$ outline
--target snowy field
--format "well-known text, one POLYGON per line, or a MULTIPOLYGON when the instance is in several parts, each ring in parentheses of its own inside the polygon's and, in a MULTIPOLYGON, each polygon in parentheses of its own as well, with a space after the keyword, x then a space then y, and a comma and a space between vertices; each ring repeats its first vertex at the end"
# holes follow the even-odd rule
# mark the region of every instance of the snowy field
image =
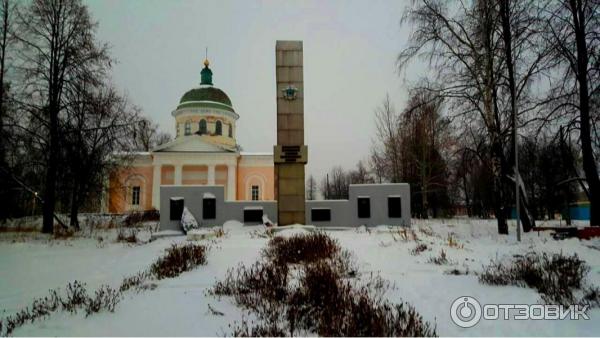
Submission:
MULTIPOLYGON (((532 251, 547 252, 577 253, 591 268, 587 281, 600 287, 600 241, 553 240, 548 233, 524 233, 522 243, 516 243, 514 226, 509 237, 497 235, 495 221, 465 220, 414 220, 412 226, 419 242, 427 245, 430 249, 416 256, 409 253, 418 244, 412 237, 406 238, 399 230, 386 227, 326 230, 329 235, 339 240, 342 247, 354 253, 361 274, 379 274, 394 285, 386 294, 391 302, 410 302, 425 319, 436 326, 438 336, 488 336, 492 335, 561 336, 597 335, 600 331, 600 309, 589 311, 590 320, 522 321, 480 321, 476 326, 466 329, 460 328, 451 321, 450 308, 453 301, 460 296, 472 296, 481 303, 516 304, 535 304, 541 302, 539 294, 533 289, 505 286, 491 286, 479 284, 476 274, 493 259, 532 251), (442 249, 446 252, 450 265, 437 265, 427 262, 431 257, 438 256, 442 249), (445 273, 452 268, 470 272, 466 275, 452 275, 445 273)), ((229 334, 233 323, 249 316, 226 297, 219 299, 209 295, 207 291, 216 281, 224 277, 228 269, 243 264, 249 265, 257 260, 268 239, 257 235, 265 232, 262 226, 243 227, 231 221, 224 226, 225 236, 201 241, 210 246, 207 265, 198 267, 175 278, 158 281, 157 289, 126 293, 114 312, 101 312, 86 318, 84 313, 56 312, 48 318, 17 328, 13 336, 220 336, 229 334), (211 308, 226 314, 221 316, 209 311, 209 303, 211 308)), ((62 288, 74 280, 85 282, 90 292, 105 283, 117 289, 124 277, 145 269, 174 242, 179 243, 188 241, 184 236, 162 238, 140 245, 114 242, 115 230, 105 230, 87 238, 49 239, 38 234, 18 233, 0 233, 0 317, 5 317, 31 304, 33 298, 46 296, 49 289, 62 288)), ((293 228, 280 233, 302 232, 307 230, 293 228)))

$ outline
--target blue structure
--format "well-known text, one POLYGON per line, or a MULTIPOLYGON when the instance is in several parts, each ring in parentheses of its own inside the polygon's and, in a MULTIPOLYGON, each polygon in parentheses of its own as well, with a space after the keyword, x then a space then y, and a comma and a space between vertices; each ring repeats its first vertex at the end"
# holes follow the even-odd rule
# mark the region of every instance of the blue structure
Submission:
MULTIPOLYGON (((590 220, 590 204, 587 202, 580 202, 576 203, 569 204, 569 216, 571 220, 590 220)), ((511 207, 510 211, 510 215, 509 219, 516 219, 516 211, 515 207, 511 207)), ((563 212, 563 218, 565 215, 563 212)))
POLYGON ((582 203, 575 203, 570 205, 569 208, 569 214, 571 219, 574 220, 590 220, 590 204, 586 202, 582 203))

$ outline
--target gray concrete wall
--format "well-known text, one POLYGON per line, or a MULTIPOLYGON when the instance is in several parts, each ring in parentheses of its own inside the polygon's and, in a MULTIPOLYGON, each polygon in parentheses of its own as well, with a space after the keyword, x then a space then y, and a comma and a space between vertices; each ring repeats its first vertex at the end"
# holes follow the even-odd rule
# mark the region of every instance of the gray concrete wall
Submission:
POLYGON ((160 220, 160 230, 181 230, 182 228, 179 220, 175 221, 170 220, 170 199, 176 197, 180 197, 184 199, 184 206, 188 208, 201 226, 209 226, 220 225, 229 220, 236 220, 243 222, 244 207, 263 207, 263 214, 267 215, 272 222, 277 222, 277 201, 224 201, 224 186, 221 185, 217 186, 192 185, 178 186, 160 186, 160 201, 161 205, 160 220), (216 198, 216 218, 208 220, 202 219, 203 211, 203 198, 206 193, 211 194, 216 198))
POLYGON ((396 184, 359 184, 349 185, 349 200, 338 200, 306 201, 306 223, 318 226, 358 226, 363 225, 368 226, 385 225, 410 226, 410 188, 408 183, 398 183, 396 184), (387 200, 389 196, 401 196, 402 218, 388 218, 388 202, 387 200), (331 222, 316 222, 311 220, 311 210, 314 208, 331 208, 331 222), (370 218, 358 218, 358 197, 369 197, 370 201, 370 218))
MULTIPOLYGON (((306 223, 318 226, 360 226, 393 225, 410 226, 410 186, 404 182, 396 184, 372 184, 350 185, 348 200, 338 200, 306 201, 306 223), (402 200, 402 218, 388 218, 388 196, 400 196, 402 200), (329 208, 331 213, 331 220, 327 222, 312 221, 310 211, 314 208, 329 208), (358 197, 370 197, 370 218, 358 218, 358 197)), ((189 209, 201 226, 209 226, 220 225, 229 220, 235 220, 243 222, 244 209, 261 207, 264 213, 272 222, 277 223, 277 201, 224 201, 224 186, 185 185, 187 186, 160 186, 160 230, 182 230, 180 220, 170 221, 170 198, 183 198, 185 207, 189 209), (203 220, 202 215, 203 200, 205 193, 216 198, 216 219, 203 220)))

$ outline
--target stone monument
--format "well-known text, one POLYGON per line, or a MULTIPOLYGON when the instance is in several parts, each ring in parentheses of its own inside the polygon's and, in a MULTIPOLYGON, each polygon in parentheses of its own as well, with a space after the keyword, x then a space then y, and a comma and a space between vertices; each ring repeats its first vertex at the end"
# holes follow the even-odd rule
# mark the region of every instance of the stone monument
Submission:
POLYGON ((304 144, 304 118, 303 55, 303 46, 302 41, 276 41, 276 72, 277 102, 277 144, 274 149, 275 186, 274 193, 277 201, 278 225, 296 224, 294 223, 305 224, 305 165, 307 161, 307 148, 304 144))

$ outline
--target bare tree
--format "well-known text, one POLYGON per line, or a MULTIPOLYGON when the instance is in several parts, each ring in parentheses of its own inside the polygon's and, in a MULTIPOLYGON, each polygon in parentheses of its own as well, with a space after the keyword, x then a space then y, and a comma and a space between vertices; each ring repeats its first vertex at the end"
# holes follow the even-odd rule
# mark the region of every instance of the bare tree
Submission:
MULTIPOLYGON (((508 234, 508 228, 506 220, 509 204, 510 186, 512 148, 508 147, 513 125, 514 115, 512 110, 506 58, 500 13, 500 2, 479 0, 471 3, 436 0, 422 0, 408 8, 402 22, 413 23, 414 29, 408 46, 399 54, 398 63, 401 69, 406 68, 413 59, 424 56, 435 71, 417 87, 431 92, 447 101, 454 121, 461 124, 466 135, 485 134, 489 153, 490 163, 494 179, 493 187, 495 211, 499 233, 508 234)), ((519 112, 521 124, 526 125, 539 113, 540 105, 531 96, 530 86, 539 74, 548 69, 547 50, 536 47, 540 22, 537 18, 536 3, 532 1, 513 1, 511 7, 509 22, 511 32, 519 32, 511 35, 511 41, 514 71, 513 83, 515 106, 522 107, 519 112)))
POLYGON ((309 200, 314 200, 316 199, 317 185, 316 181, 313 175, 309 175, 309 176, 306 183, 306 199, 309 200))
POLYGON ((360 161, 358 162, 355 170, 350 171, 349 175, 350 183, 353 184, 365 184, 374 183, 374 181, 362 160, 358 160, 360 161))
MULTIPOLYGON (((171 141, 171 135, 167 133, 161 132, 158 125, 147 118, 143 118, 137 125, 134 130, 133 139, 134 145, 134 149, 146 152, 151 150, 157 146, 171 141)), ((138 108, 136 108, 137 114, 142 115, 138 108)))
POLYGON ((401 173, 400 146, 398 131, 399 124, 398 115, 387 93, 381 105, 375 111, 375 119, 377 138, 371 158, 373 162, 372 165, 387 173, 386 175, 392 183, 400 182, 401 173))
POLYGON ((45 187, 43 197, 43 232, 48 233, 53 231, 53 219, 56 201, 56 183, 59 166, 61 123, 61 115, 64 115, 66 104, 64 94, 66 88, 82 79, 89 83, 99 82, 110 63, 106 46, 97 44, 93 36, 97 24, 92 21, 87 8, 80 0, 34 0, 25 11, 19 13, 19 32, 17 39, 21 45, 21 68, 24 73, 24 88, 29 94, 30 102, 21 102, 25 107, 47 130, 46 137, 47 156, 45 170, 45 187))
POLYGON ((131 109, 126 99, 119 95, 114 88, 108 85, 92 86, 82 83, 78 86, 70 86, 65 96, 69 103, 66 109, 68 118, 64 125, 61 142, 63 145, 61 154, 66 165, 65 171, 62 176, 69 191, 70 198, 67 202, 70 206, 70 225, 79 229, 78 216, 80 208, 84 205, 100 199, 106 179, 112 171, 122 164, 117 162, 116 153, 131 150, 127 139, 131 133, 140 123, 137 111, 131 109))
POLYGON ((583 169, 589 190, 590 210, 590 225, 595 226, 600 226, 600 179, 598 173, 597 159, 594 154, 592 133, 597 127, 594 123, 594 107, 597 121, 598 103, 600 99, 600 56, 597 52, 600 48, 600 2, 596 0, 563 0, 552 2, 545 8, 547 17, 545 35, 554 51, 553 58, 557 63, 556 75, 558 84, 553 92, 553 98, 556 104, 552 113, 563 111, 572 116, 568 124, 577 126, 581 147, 583 169))
POLYGON ((5 145, 4 130, 5 108, 5 91, 7 87, 7 83, 5 81, 5 77, 7 65, 7 50, 9 45, 13 42, 11 37, 12 21, 14 6, 9 0, 1 0, 0 5, 0 85, 0 166, 3 166, 5 161, 5 150, 4 152, 5 145))
POLYGON ((350 181, 349 174, 340 166, 334 166, 330 171, 328 175, 325 176, 321 182, 320 188, 321 192, 325 199, 348 199, 349 193, 349 187, 350 181))

